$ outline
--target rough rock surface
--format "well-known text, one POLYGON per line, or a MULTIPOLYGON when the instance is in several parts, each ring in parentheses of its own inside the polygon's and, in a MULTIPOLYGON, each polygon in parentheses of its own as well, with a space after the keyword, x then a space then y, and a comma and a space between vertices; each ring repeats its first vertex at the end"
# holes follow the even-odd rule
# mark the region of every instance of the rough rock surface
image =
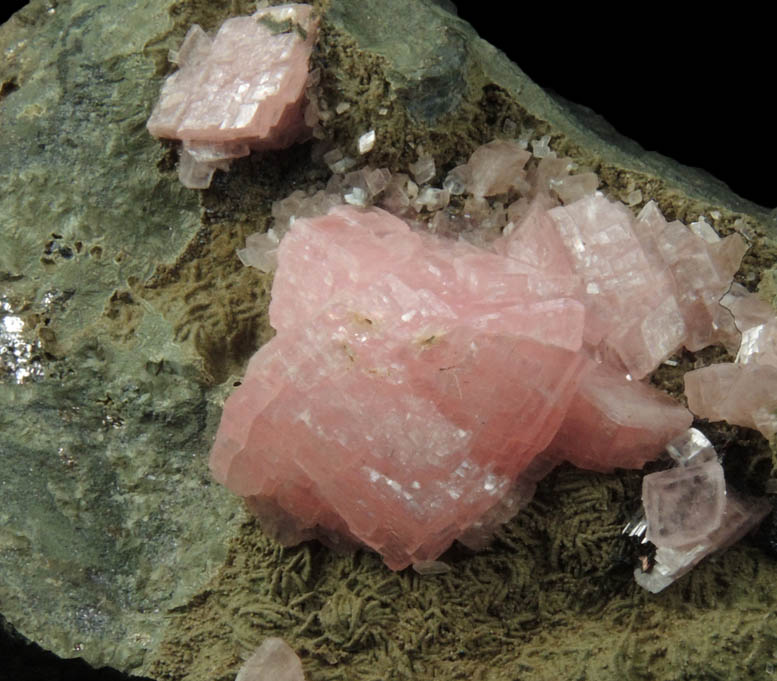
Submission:
POLYGON ((96 666, 110 665, 123 670, 141 670, 166 629, 165 612, 171 605, 183 605, 224 559, 226 549, 219 535, 234 522, 235 506, 209 478, 205 461, 193 454, 204 449, 205 428, 217 416, 202 385, 202 359, 181 341, 169 308, 131 291, 129 282, 147 282, 162 262, 175 262, 201 227, 196 196, 158 173, 164 152, 144 127, 159 88, 154 62, 145 52, 148 43, 172 29, 167 4, 143 3, 112 7, 79 1, 56 6, 34 2, 0 28, 2 96, 0 100, 0 176, 4 189, 0 198, 0 316, 2 356, 0 363, 0 486, 0 601, 4 617, 23 635, 64 657, 82 657, 96 666))

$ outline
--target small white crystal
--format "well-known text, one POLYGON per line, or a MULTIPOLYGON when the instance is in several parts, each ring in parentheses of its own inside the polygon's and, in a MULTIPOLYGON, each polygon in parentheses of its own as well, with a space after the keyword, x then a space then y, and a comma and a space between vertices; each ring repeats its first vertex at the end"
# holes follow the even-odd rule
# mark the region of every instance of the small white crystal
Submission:
POLYGON ((467 164, 457 166, 450 171, 443 182, 443 188, 447 190, 452 195, 458 196, 464 194, 468 189, 470 181, 470 170, 467 164))
POLYGON ((192 189, 205 189, 209 187, 214 173, 218 169, 215 165, 198 163, 190 153, 183 147, 181 154, 178 169, 179 177, 182 184, 186 187, 192 189))
POLYGON ((333 173, 343 173, 347 171, 352 168, 356 164, 356 160, 347 156, 342 159, 334 163, 330 167, 333 173))
POLYGON ((343 158, 343 154, 341 150, 336 148, 327 152, 323 155, 323 159, 327 166, 332 170, 332 166, 343 158))
POLYGON ((338 174, 346 172, 356 164, 356 160, 344 155, 340 149, 333 149, 323 155, 323 159, 329 168, 331 172, 338 174))
POLYGON ((254 267, 262 271, 267 272, 274 270, 277 266, 277 251, 280 240, 275 231, 271 228, 265 233, 255 233, 247 237, 246 242, 246 248, 237 250, 237 256, 244 265, 254 267))
POLYGON ((669 442, 666 446, 666 450, 678 465, 685 466, 692 464, 704 462, 711 460, 717 460, 717 454, 712 444, 709 440, 702 432, 695 428, 689 428, 686 432, 669 442))
POLYGON ((530 127, 523 130, 517 141, 520 147, 524 149, 527 149, 532 138, 534 134, 534 129, 530 127))
POLYGON ((720 237, 711 225, 706 222, 703 216, 700 216, 699 220, 690 224, 691 231, 709 243, 713 244, 720 241, 720 237))
POLYGON ((425 187, 419 192, 418 196, 413 202, 413 207, 417 210, 424 208, 430 211, 436 211, 448 205, 450 195, 448 191, 430 187, 425 187))
POLYGON ((391 180, 391 173, 385 168, 380 169, 365 170, 365 181, 366 187, 369 192, 371 197, 375 197, 387 187, 391 180))
POLYGON ((376 139, 376 134, 374 129, 365 133, 359 137, 358 142, 358 150, 360 155, 364 155, 373 149, 376 139))
POLYGON ((641 190, 636 189, 630 192, 629 192, 625 199, 626 204, 630 206, 634 206, 642 202, 643 198, 641 190))
POLYGON ((538 158, 556 158, 556 153, 549 147, 550 135, 545 135, 537 140, 531 141, 532 151, 533 155, 538 158))
POLYGON ((416 561, 412 566, 414 571, 422 575, 432 575, 448 573, 453 568, 443 561, 435 560, 416 561))
POLYGON ((554 190, 564 204, 568 204, 583 198, 585 196, 594 194, 598 186, 599 179, 596 174, 591 172, 572 175, 557 179, 551 177, 550 184, 550 188, 554 190))
POLYGON ((351 191, 345 194, 343 198, 348 204, 363 207, 367 205, 367 192, 360 187, 354 187, 351 191))
POLYGON ((502 127, 502 131, 507 137, 514 138, 516 134, 518 127, 516 122, 508 118, 503 123, 502 127))
POLYGON ((777 367, 777 318, 769 322, 748 328, 743 332, 740 347, 735 362, 742 364, 753 363, 763 365, 769 365, 777 367))

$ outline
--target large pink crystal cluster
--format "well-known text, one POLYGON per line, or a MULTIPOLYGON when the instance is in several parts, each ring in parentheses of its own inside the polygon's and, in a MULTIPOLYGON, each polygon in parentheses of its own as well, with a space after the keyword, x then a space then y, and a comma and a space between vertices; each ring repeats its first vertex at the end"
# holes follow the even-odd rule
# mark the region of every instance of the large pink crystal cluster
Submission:
POLYGON ((183 140, 179 172, 182 183, 189 188, 207 188, 216 169, 227 170, 231 159, 248 155, 251 151, 286 147, 309 133, 313 121, 306 109, 305 90, 308 79, 308 62, 318 27, 309 4, 289 4, 261 9, 251 16, 234 17, 224 22, 214 37, 210 37, 196 24, 192 26, 175 58, 180 69, 167 78, 147 126, 153 136, 183 140))
MULTIPOLYGON (((319 217, 296 219, 278 245, 274 239, 241 256, 247 262, 278 250, 270 319, 278 334, 252 357, 241 386, 228 398, 210 459, 214 477, 245 498, 269 530, 287 544, 311 537, 354 540, 378 550, 392 569, 434 560, 457 538, 475 547, 530 499, 535 482, 562 459, 593 470, 643 466, 692 423, 690 412, 640 379, 682 346, 696 349, 715 342, 735 344, 739 336, 728 311, 717 302, 729 287, 746 246, 737 234, 720 240, 704 222, 690 229, 678 222, 667 223, 652 202, 639 215, 595 192, 589 177, 568 175, 565 160, 546 157, 527 170, 530 154, 509 141, 484 146, 449 178, 432 202, 446 204, 451 193, 469 193, 470 217, 486 197, 516 191, 522 196, 503 213, 510 218, 498 238, 464 240, 438 236, 378 208, 338 205, 319 217), (502 168, 497 176, 483 176, 477 165, 502 168)), ((423 188, 401 198, 411 180, 369 170, 361 178, 398 211, 428 211, 423 188)), ((453 218, 428 222, 445 232, 453 218)))
MULTIPOLYGON (((277 268, 269 317, 278 335, 252 357, 243 383, 228 400, 210 459, 214 477, 245 498, 266 529, 287 544, 316 536, 336 545, 347 539, 379 550, 389 567, 428 566, 456 538, 472 548, 483 547, 497 526, 510 518, 531 498, 536 482, 562 459, 592 470, 642 466, 690 426, 691 413, 642 379, 682 346, 694 350, 719 342, 734 351, 742 338, 770 338, 769 333, 747 331, 742 320, 759 329, 766 311, 731 283, 746 247, 738 234, 721 239, 703 219, 690 227, 666 221, 652 201, 635 218, 628 208, 595 192, 598 180, 592 173, 570 174, 571 160, 555 158, 544 137, 531 145, 501 139, 478 148, 466 163, 453 169, 439 188, 430 185, 437 173, 433 157, 421 151, 410 176, 369 168, 333 176, 326 189, 312 194, 297 191, 274 207, 275 230, 250 237, 240 259, 263 270, 277 268), (455 195, 464 203, 461 212, 445 210, 455 195)), ((674 527, 660 579, 673 579, 723 541, 748 529, 761 515, 716 499, 713 512, 694 513, 684 499, 673 498, 671 490, 651 495, 667 518, 674 512, 691 523, 674 527), (689 552, 686 534, 704 534, 719 519, 722 530, 689 552)), ((723 474, 704 469, 711 486, 720 494, 723 474)), ((762 362, 767 352, 754 340, 747 345, 762 362)), ((331 152, 332 171, 348 159, 331 152)))

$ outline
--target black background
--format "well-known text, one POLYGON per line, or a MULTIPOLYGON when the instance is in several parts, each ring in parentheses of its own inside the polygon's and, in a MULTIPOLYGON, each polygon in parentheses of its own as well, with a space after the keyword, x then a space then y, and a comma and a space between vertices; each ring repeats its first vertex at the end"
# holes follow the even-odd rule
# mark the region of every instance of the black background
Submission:
POLYGON ((457 1, 459 16, 471 23, 481 36, 504 51, 534 82, 600 114, 620 132, 648 150, 657 151, 684 164, 705 169, 728 184, 737 194, 769 208, 777 208, 775 116, 775 36, 766 36, 770 23, 762 13, 740 11, 734 4, 717 11, 705 2, 698 11, 689 3, 668 9, 654 3, 616 4, 605 13, 599 3, 576 3, 573 9, 554 3, 494 2, 457 1), (514 7, 513 14, 505 15, 499 8, 514 7))

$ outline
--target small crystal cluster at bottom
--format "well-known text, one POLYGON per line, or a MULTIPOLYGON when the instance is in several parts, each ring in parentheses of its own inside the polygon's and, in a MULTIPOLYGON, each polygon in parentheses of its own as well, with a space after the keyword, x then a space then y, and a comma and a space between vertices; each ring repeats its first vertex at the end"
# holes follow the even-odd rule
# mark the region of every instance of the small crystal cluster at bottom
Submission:
POLYGON ((637 584, 654 593, 658 593, 686 573, 706 556, 729 547, 760 523, 770 509, 769 503, 763 499, 749 497, 741 494, 725 483, 723 470, 714 447, 698 429, 691 429, 668 444, 666 449, 678 466, 667 470, 649 474, 643 478, 642 494, 644 517, 629 524, 623 532, 655 545, 656 552, 649 564, 636 567, 634 573, 637 584))

